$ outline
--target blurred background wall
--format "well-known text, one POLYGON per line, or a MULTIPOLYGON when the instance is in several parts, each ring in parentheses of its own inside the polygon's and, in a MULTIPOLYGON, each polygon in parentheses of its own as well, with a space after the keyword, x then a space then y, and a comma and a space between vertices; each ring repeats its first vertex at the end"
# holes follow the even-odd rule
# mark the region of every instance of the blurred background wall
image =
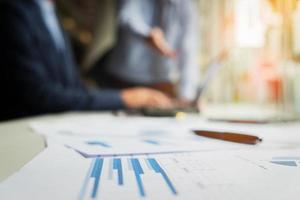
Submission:
POLYGON ((93 63, 100 57, 110 48, 113 46, 115 39, 116 17, 115 9, 116 1, 114 0, 58 0, 57 3, 60 16, 62 20, 64 26, 71 36, 75 51, 77 60, 78 60, 84 70, 88 70, 93 63))
MULTIPOLYGON (((210 104, 249 104, 261 107, 269 107, 285 113, 292 113, 299 116, 300 110, 300 67, 300 5, 299 0, 195 0, 200 16, 199 21, 200 25, 201 49, 199 53, 199 67, 202 72, 199 76, 207 71, 207 64, 225 48, 229 53, 228 59, 222 63, 222 67, 206 91, 204 101, 210 104)), ((116 0, 58 0, 58 6, 63 23, 72 37, 77 59, 81 64, 83 71, 89 70, 93 63, 110 48, 113 46, 115 40, 116 14, 115 8, 116 0)))

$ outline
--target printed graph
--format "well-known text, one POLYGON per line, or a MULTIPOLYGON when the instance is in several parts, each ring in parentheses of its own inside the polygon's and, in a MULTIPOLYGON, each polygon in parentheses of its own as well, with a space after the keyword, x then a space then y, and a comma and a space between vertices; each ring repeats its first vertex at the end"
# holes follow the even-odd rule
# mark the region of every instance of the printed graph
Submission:
POLYGON ((169 191, 165 191, 175 196, 178 193, 175 186, 170 178, 167 173, 156 159, 152 158, 138 159, 140 158, 104 158, 96 157, 92 162, 86 178, 82 187, 80 195, 79 200, 90 199, 106 199, 102 196, 101 192, 106 190, 101 189, 106 184, 112 187, 112 182, 114 185, 115 191, 122 190, 122 188, 127 186, 131 188, 135 188, 136 195, 142 198, 147 197, 150 192, 151 183, 149 182, 149 178, 154 180, 155 183, 160 183, 166 185, 158 187, 164 188, 168 188, 169 191), (146 180, 145 176, 149 176, 146 180), (125 176, 124 174, 128 174, 125 176))

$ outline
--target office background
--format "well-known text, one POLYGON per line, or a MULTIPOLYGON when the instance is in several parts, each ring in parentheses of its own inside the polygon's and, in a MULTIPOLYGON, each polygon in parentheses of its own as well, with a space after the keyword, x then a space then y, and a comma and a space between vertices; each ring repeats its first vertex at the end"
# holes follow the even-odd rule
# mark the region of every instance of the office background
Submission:
MULTIPOLYGON (((201 49, 199 53, 199 76, 204 77, 209 62, 215 58, 222 49, 226 49, 229 53, 227 60, 222 63, 222 67, 208 88, 202 102, 217 108, 221 105, 239 105, 260 109, 264 108, 267 112, 292 113, 299 116, 300 110, 300 84, 297 78, 300 73, 299 68, 300 42, 300 27, 298 22, 300 18, 300 10, 299 1, 295 0, 215 0, 208 1, 201 0, 195 0, 198 11, 199 9, 200 41, 201 49)), ((116 38, 116 0, 93 0, 89 1, 73 0, 58 1, 58 6, 64 26, 70 32, 73 39, 77 59, 81 64, 83 73, 89 71, 95 62, 113 46, 116 38)))

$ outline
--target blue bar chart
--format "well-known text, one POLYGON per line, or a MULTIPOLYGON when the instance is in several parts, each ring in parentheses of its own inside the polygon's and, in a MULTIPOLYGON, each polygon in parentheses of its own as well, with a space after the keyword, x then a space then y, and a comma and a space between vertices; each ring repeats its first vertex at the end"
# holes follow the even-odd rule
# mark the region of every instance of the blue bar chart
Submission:
POLYGON ((151 155, 178 153, 195 152, 206 150, 214 150, 218 148, 222 149, 229 144, 225 143, 226 144, 216 144, 211 141, 195 141, 194 139, 190 139, 178 140, 167 138, 139 137, 141 138, 123 137, 117 138, 99 137, 88 137, 83 139, 82 138, 78 138, 71 140, 67 138, 64 138, 64 145, 74 150, 81 155, 86 158, 106 157, 117 156, 122 157, 126 156, 151 155))
MULTIPOLYGON (((102 188, 109 187, 110 189, 113 187, 115 191, 121 191, 127 188, 133 189, 131 190, 136 192, 134 195, 138 198, 147 198, 150 193, 151 186, 152 182, 149 182, 149 178, 164 185, 165 186, 159 186, 161 188, 167 188, 170 190, 165 192, 175 197, 178 193, 175 186, 171 179, 167 173, 156 159, 152 158, 104 158, 96 157, 92 162, 86 178, 83 185, 82 184, 82 189, 78 199, 80 200, 91 199, 104 199, 105 194, 104 193, 108 191, 102 188), (144 176, 148 176, 147 180, 144 176)), ((155 187, 158 187, 156 184, 155 187)))
MULTIPOLYGON (((94 140, 90 141, 87 141, 86 144, 91 146, 95 146, 107 148, 112 148, 112 145, 107 142, 98 140, 94 140)), ((166 145, 170 145, 170 143, 169 143, 155 139, 142 139, 140 142, 148 144, 157 146, 166 145)))

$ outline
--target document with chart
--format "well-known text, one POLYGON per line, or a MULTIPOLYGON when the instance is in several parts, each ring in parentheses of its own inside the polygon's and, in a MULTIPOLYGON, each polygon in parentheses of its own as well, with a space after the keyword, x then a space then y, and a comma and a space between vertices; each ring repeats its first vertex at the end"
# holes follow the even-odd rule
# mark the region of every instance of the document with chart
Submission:
POLYGON ((145 199, 157 200, 166 199, 196 199, 216 200, 223 199, 239 200, 268 199, 276 200, 289 199, 298 199, 299 193, 295 186, 300 180, 300 150, 272 151, 225 151, 155 155, 141 155, 86 158, 63 146, 50 143, 48 148, 16 174, 0 184, 0 193, 1 199, 17 200, 21 199, 42 200, 60 199, 65 200, 93 200, 128 199, 132 200, 145 199))
POLYGON ((185 120, 179 121, 175 118, 159 118, 127 117, 118 117, 106 115, 102 116, 103 115, 95 117, 90 116, 77 118, 67 117, 63 120, 55 120, 52 122, 46 122, 34 121, 29 124, 30 128, 36 132, 47 136, 60 135, 87 136, 152 136, 167 137, 172 136, 181 137, 185 137, 185 135, 194 125, 201 126, 204 121, 198 118, 191 120, 185 120))
POLYGON ((194 138, 181 139, 179 140, 175 138, 167 138, 145 137, 77 137, 73 137, 66 136, 62 137, 55 137, 56 140, 67 147, 72 149, 87 158, 91 158, 99 156, 113 156, 117 155, 124 156, 136 155, 153 154, 162 154, 181 153, 186 152, 209 151, 213 151, 225 149, 239 149, 248 148, 243 145, 207 139, 195 136, 194 138))
POLYGON ((177 153, 201 151, 231 149, 247 148, 247 146, 216 140, 200 137, 194 134, 188 124, 174 121, 176 119, 155 119, 135 118, 135 120, 129 120, 125 118, 119 118, 105 117, 102 121, 98 119, 99 123, 95 123, 96 119, 92 118, 90 122, 69 120, 68 122, 40 123, 35 122, 30 124, 31 128, 38 133, 42 134, 73 150, 87 158, 92 158, 98 156, 109 156, 120 155, 124 156, 150 154, 156 154, 177 153))
MULTIPOLYGON (((263 162, 244 158, 239 155, 224 156, 221 152, 209 154, 201 153, 196 153, 138 157, 114 158, 95 158, 91 163, 91 167, 88 171, 86 179, 82 187, 79 199, 117 199, 124 195, 130 199, 205 199, 209 200, 222 199, 235 199, 239 200, 268 199, 276 200, 287 199, 295 199, 298 195, 298 190, 293 187, 288 187, 297 184, 300 177, 300 168, 295 165, 293 169, 290 164, 284 165, 277 165, 270 156, 270 161, 263 162), (111 196, 117 192, 118 198, 111 196)), ((298 161, 297 166, 299 164, 299 157, 297 157, 298 161)))

